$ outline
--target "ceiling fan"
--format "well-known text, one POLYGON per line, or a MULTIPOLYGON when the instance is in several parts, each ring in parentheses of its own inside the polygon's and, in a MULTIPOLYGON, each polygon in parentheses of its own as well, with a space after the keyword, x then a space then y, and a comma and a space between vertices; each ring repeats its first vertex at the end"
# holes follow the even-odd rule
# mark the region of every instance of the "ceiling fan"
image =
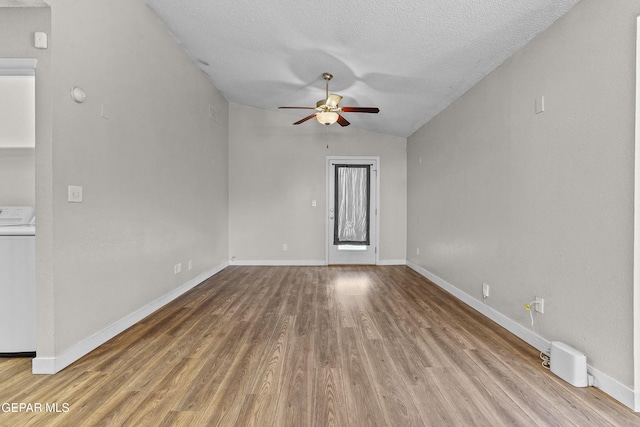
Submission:
POLYGON ((298 125, 307 121, 315 117, 322 124, 329 125, 338 122, 342 127, 347 126, 351 123, 343 117, 339 112, 376 113, 380 112, 378 107, 341 107, 338 105, 343 96, 336 94, 329 95, 328 88, 328 84, 334 75, 324 72, 323 77, 326 82, 326 98, 318 101, 315 107, 300 107, 282 106, 277 108, 284 109, 298 109, 317 110, 314 113, 292 124, 298 125))

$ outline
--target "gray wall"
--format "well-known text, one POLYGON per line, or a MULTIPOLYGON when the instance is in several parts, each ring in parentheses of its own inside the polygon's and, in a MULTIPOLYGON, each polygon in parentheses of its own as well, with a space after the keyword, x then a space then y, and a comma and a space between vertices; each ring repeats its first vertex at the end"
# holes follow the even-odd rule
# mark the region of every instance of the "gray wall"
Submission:
POLYGON ((404 261, 406 244, 406 139, 362 131, 354 127, 320 126, 316 121, 297 126, 291 124, 299 118, 293 115, 230 104, 229 166, 230 170, 230 256, 234 261, 325 262, 326 188, 326 157, 339 155, 360 156, 380 156, 380 263, 404 261), (284 243, 288 245, 287 253, 281 250, 284 243), (317 200, 317 206, 312 208, 312 200, 317 200))
MULTIPOLYGON (((228 103, 189 58, 142 1, 118 0, 108 2, 51 0, 52 22, 50 50, 54 59, 52 104, 53 132, 50 211, 39 210, 37 244, 50 252, 51 264, 39 264, 38 357, 52 357, 60 354, 99 331, 208 270, 228 262, 228 173, 227 169, 228 103), (83 185, 84 203, 67 203, 67 185, 83 185), (70 89, 77 85, 86 91, 87 99, 81 105, 70 99, 70 89), (183 272, 174 276, 173 266, 180 261, 183 265, 183 272), (209 118, 209 105, 217 111, 217 121, 209 118), (193 260, 193 270, 187 271, 187 260, 193 260)), ((46 207, 46 194, 36 198, 46 207)), ((47 171, 37 169, 38 176, 46 176, 47 171)))
POLYGON ((486 304, 527 327, 531 321, 523 306, 537 295, 546 298, 545 315, 536 316, 536 330, 544 339, 564 341, 587 354, 589 364, 626 385, 633 387, 633 239, 635 36, 640 4, 636 0, 612 1, 583 0, 566 15, 408 139, 408 259, 482 301, 482 282, 490 284, 492 293, 486 304), (546 111, 536 115, 535 100, 544 95, 546 111))

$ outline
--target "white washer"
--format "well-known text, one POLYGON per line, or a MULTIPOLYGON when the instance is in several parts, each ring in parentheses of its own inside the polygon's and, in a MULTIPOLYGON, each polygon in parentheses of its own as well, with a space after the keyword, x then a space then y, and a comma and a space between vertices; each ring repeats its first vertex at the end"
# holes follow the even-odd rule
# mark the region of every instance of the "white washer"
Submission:
POLYGON ((35 274, 35 208, 27 206, 0 206, 0 356, 20 356, 31 357, 35 356, 36 346, 36 307, 35 274))

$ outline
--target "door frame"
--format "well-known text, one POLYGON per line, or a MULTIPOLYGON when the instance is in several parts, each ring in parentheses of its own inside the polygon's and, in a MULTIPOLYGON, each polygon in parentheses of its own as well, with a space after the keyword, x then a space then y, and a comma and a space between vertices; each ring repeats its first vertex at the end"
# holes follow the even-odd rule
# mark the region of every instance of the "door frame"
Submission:
MULTIPOLYGON (((634 343, 633 347, 634 353, 634 387, 632 409, 636 412, 640 412, 640 15, 637 19, 636 44, 636 74, 635 127, 635 138, 634 145, 635 149, 634 166, 634 220, 633 289, 633 310, 634 326, 633 330, 634 338, 634 343)), ((625 402, 628 407, 630 403, 625 402)))
POLYGON ((377 172, 372 175, 370 179, 375 181, 375 204, 370 206, 371 211, 375 213, 373 221, 370 221, 370 227, 375 227, 375 232, 372 237, 370 246, 374 246, 375 256, 375 265, 379 265, 379 257, 380 211, 380 156, 326 156, 326 181, 325 226, 325 265, 329 265, 329 251, 333 235, 333 231, 331 224, 329 208, 331 205, 331 199, 333 196, 330 191, 331 183, 333 176, 331 169, 331 162, 373 162, 373 169, 377 172))

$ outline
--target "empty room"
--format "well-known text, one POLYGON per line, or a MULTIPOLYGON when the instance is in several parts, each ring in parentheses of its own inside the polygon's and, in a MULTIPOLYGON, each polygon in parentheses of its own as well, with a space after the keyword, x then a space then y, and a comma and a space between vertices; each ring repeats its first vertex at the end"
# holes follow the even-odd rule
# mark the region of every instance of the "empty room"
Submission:
POLYGON ((640 4, 635 0, 440 0, 231 2, 196 0, 0 0, 0 426, 138 425, 161 426, 383 426, 640 425, 640 199, 640 109, 638 57, 640 4))

